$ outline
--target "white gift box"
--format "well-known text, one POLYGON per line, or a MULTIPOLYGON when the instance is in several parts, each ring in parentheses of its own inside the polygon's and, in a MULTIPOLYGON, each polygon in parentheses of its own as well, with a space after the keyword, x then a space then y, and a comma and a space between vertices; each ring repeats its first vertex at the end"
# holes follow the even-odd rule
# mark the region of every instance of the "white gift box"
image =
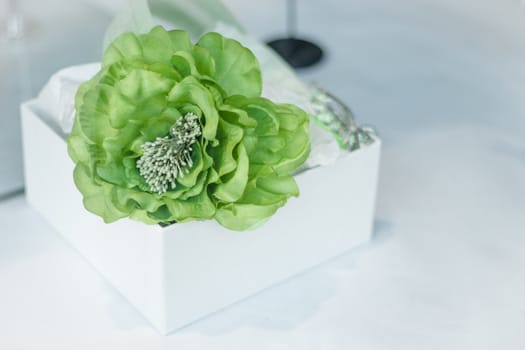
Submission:
POLYGON ((67 153, 66 136, 37 105, 33 99, 21 106, 25 168, 26 192, 28 202, 126 298, 163 334, 168 333, 260 291, 369 240, 372 229, 380 150, 380 140, 343 156, 333 164, 309 170, 295 176, 302 194, 297 198, 293 198, 259 229, 243 232, 228 231, 214 221, 192 222, 162 227, 124 219, 112 224, 104 224, 102 219, 84 210, 81 195, 74 185, 72 173, 74 166, 67 153))

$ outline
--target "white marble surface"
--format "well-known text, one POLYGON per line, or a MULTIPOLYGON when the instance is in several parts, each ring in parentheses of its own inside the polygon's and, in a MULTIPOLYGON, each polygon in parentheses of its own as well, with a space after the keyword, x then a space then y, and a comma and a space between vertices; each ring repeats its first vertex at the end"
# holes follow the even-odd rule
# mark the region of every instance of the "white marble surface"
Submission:
MULTIPOLYGON (((0 349, 397 349, 524 349, 525 337, 525 137, 525 10, 518 0, 411 1, 355 0, 345 2, 326 0, 321 3, 302 1, 300 32, 323 41, 328 51, 327 61, 319 67, 303 73, 306 78, 315 79, 350 103, 361 121, 377 126, 385 142, 374 239, 370 245, 353 251, 167 337, 160 336, 90 268, 88 264, 54 234, 53 230, 28 207, 22 195, 0 203, 0 349)), ((282 2, 273 0, 261 4, 256 14, 247 15, 254 3, 229 0, 251 31, 263 38, 280 30, 282 17, 271 14, 282 2)))

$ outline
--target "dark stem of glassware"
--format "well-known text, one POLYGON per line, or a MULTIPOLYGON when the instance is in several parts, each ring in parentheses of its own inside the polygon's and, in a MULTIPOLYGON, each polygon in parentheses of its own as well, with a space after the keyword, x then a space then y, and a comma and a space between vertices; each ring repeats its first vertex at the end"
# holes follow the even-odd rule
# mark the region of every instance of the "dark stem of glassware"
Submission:
POLYGON ((267 44, 275 51, 289 64, 294 68, 304 68, 312 66, 320 62, 323 57, 323 51, 319 45, 310 41, 296 37, 297 23, 297 0, 287 0, 286 5, 286 25, 287 37, 269 41, 267 44))

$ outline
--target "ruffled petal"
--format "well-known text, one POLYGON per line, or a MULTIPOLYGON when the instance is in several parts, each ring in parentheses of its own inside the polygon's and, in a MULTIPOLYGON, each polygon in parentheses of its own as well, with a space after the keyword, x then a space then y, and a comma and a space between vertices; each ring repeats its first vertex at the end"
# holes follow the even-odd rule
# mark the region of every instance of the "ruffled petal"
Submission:
POLYGON ((196 46, 206 49, 214 60, 215 71, 212 77, 222 86, 229 96, 238 94, 250 97, 260 96, 262 89, 262 77, 258 61, 251 51, 241 45, 238 41, 224 37, 217 33, 212 32, 202 36, 196 46))
POLYGON ((248 178, 249 160, 245 148, 243 144, 239 144, 236 148, 234 155, 236 159, 236 168, 233 173, 216 186, 213 192, 213 196, 219 201, 228 202, 234 202, 240 199, 244 193, 248 178))

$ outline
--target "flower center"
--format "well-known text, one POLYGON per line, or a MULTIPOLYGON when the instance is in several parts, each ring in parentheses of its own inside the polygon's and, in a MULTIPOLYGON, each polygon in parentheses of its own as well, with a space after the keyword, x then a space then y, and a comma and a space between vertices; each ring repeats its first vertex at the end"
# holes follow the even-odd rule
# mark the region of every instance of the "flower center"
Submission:
POLYGON ((170 129, 170 135, 163 137, 157 137, 155 141, 150 142, 146 142, 141 146, 143 154, 137 162, 137 167, 141 176, 144 178, 151 191, 160 195, 171 189, 176 188, 176 179, 183 176, 188 173, 193 164, 191 156, 193 150, 192 146, 201 134, 201 128, 198 121, 198 116, 192 113, 188 113, 179 119, 170 129))

